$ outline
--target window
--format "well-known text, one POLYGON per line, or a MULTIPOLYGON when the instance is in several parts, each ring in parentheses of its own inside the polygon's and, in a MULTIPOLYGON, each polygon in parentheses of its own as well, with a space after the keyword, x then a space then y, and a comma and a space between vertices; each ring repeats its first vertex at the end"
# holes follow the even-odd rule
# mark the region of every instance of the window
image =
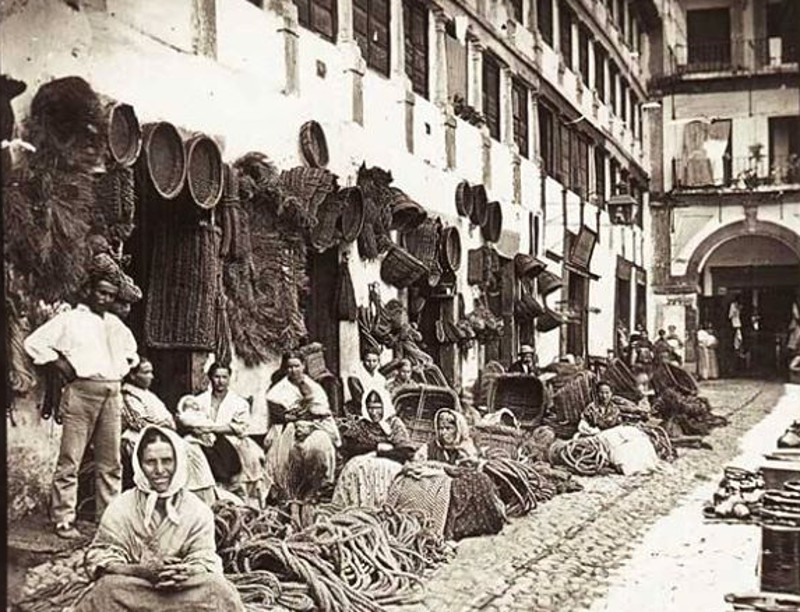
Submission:
POLYGON ((612 158, 610 162, 610 175, 611 191, 611 195, 618 195, 620 192, 619 186, 620 182, 620 164, 616 160, 612 158))
POLYGON ((595 89, 601 102, 605 103, 606 99, 605 88, 605 70, 606 54, 604 49, 598 41, 595 45, 595 89))
POLYGON ((633 93, 631 93, 631 128, 634 138, 637 138, 639 133, 638 117, 639 109, 639 101, 637 96, 633 93))
POLYGON ((800 55, 800 8, 797 3, 790 0, 771 0, 767 5, 767 37, 762 62, 777 65, 784 63, 797 62, 800 55))
POLYGON ((429 94, 428 78, 428 10, 416 0, 404 0, 403 5, 403 19, 405 43, 405 70, 411 81, 413 91, 427 99, 429 94))
POLYGON ((800 117, 794 116, 790 117, 769 117, 769 161, 771 174, 776 182, 780 184, 800 182, 800 117))
POLYGON ((605 171, 606 153, 601 147, 595 147, 594 152, 595 180, 595 191, 600 202, 604 204, 606 200, 606 188, 605 171))
POLYGON ((390 41, 389 36, 390 14, 390 7, 389 0, 353 0, 353 28, 355 38, 369 67, 388 77, 390 70, 390 41))
POLYGON ((337 5, 336 0, 293 0, 298 10, 298 21, 300 25, 308 29, 321 35, 331 41, 335 41, 336 37, 337 23, 337 5))
POLYGON ((483 112, 487 122, 491 136, 497 140, 501 139, 500 138, 500 67, 498 61, 488 53, 484 53, 483 58, 483 112))
POLYGON ((455 29, 455 22, 451 20, 447 24, 446 29, 445 44, 447 64, 448 92, 452 99, 459 95, 466 103, 467 97, 467 47, 456 38, 455 29))
POLYGON ((523 0, 511 0, 512 17, 517 23, 524 24, 523 0))
POLYGON ((543 40, 549 45, 552 46, 553 42, 553 21, 552 0, 536 0, 537 2, 538 28, 543 40))
POLYGON ((713 71, 726 69, 730 67, 731 57, 731 39, 730 12, 728 8, 719 9, 687 10, 687 36, 688 46, 687 59, 692 69, 713 71))
POLYGON ((559 6, 559 20, 560 50, 567 67, 573 68, 572 45, 572 16, 569 7, 562 2, 559 6))
POLYGON ((616 16, 616 22, 624 36, 625 30, 625 0, 617 0, 617 8, 615 18, 616 16))
POLYGON ((564 123, 560 123, 560 167, 556 177, 564 187, 570 188, 572 184, 571 180, 572 178, 571 170, 572 164, 572 132, 569 126, 564 123))
POLYGON ((589 58, 590 34, 588 30, 585 27, 581 26, 579 32, 579 71, 584 84, 589 84, 589 58))
POLYGON ((620 80, 620 110, 619 114, 620 118, 624 121, 628 121, 627 110, 628 86, 626 79, 622 78, 620 80))
POLYGON ((617 95, 617 77, 618 71, 615 63, 611 60, 609 67, 609 102, 613 113, 618 114, 617 95))
POLYGON ((514 139, 519 149, 520 154, 527 159, 529 156, 529 132, 528 109, 528 89, 521 81, 514 79, 512 83, 512 105, 513 119, 514 139))
POLYGON ((550 176, 555 176, 556 170, 556 129, 554 113, 546 106, 540 103, 539 108, 539 125, 540 153, 542 157, 543 167, 543 171, 550 176))
POLYGON ((585 198, 588 194, 588 143, 586 139, 578 133, 573 131, 571 135, 571 175, 570 186, 574 192, 585 198))

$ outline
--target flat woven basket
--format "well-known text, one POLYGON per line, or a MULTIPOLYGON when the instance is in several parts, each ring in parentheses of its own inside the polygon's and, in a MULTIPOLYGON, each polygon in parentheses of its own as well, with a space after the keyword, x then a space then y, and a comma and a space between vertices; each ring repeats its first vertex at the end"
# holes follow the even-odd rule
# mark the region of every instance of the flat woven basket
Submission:
POLYGON ((524 440, 524 434, 520 429, 513 427, 502 425, 494 425, 490 426, 476 426, 472 428, 472 434, 473 440, 478 447, 482 449, 488 448, 502 451, 511 458, 516 458, 518 454, 518 449, 524 440))
POLYGON ((412 441, 417 444, 422 444, 427 442, 432 438, 434 430, 433 420, 437 411, 444 408, 460 411, 460 403, 455 392, 448 387, 443 387, 428 385, 421 385, 399 390, 394 397, 394 405, 397 413, 407 427, 412 441))
POLYGON ((186 154, 180 134, 174 126, 165 122, 159 122, 145 125, 144 130, 144 155, 148 174, 155 189, 164 199, 174 199, 182 190, 187 173, 186 154))
POLYGON ((517 418, 522 426, 527 428, 534 427, 540 424, 543 417, 545 406, 545 386, 536 376, 512 373, 499 375, 494 378, 489 390, 487 405, 490 411, 494 412, 504 408, 509 409, 517 418))
POLYGON ((428 269, 425 264, 401 247, 394 245, 388 252, 381 264, 380 275, 383 281, 398 288, 408 287, 428 273, 428 269))
POLYGON ((222 197, 224 172, 221 151, 215 142, 210 138, 204 135, 198 135, 186 141, 187 175, 186 179, 190 194, 194 203, 201 208, 209 210, 215 207, 222 197))
POLYGON ((108 127, 107 136, 109 153, 114 161, 121 166, 129 167, 135 163, 138 158, 142 148, 142 131, 138 119, 132 106, 122 103, 114 103, 107 109, 108 117, 108 127))

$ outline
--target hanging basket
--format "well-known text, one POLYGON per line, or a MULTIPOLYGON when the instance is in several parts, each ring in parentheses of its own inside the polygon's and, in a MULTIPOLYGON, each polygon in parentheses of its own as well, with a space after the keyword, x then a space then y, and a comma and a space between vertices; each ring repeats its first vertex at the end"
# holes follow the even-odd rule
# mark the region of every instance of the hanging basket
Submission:
POLYGON ((380 274, 383 281, 398 288, 408 287, 416 282, 426 274, 428 270, 422 262, 402 248, 395 245, 390 248, 381 265, 380 274))
POLYGON ((409 253, 418 259, 430 268, 437 259, 438 255, 439 244, 441 228, 441 222, 437 219, 428 218, 415 228, 403 235, 405 246, 409 253))
POLYGON ((346 242, 352 242, 357 239, 361 233, 364 223, 365 211, 363 195, 360 187, 351 187, 340 190, 338 196, 343 203, 339 220, 338 225, 342 238, 346 242))
POLYGON ((523 290, 520 298, 515 301, 515 313, 517 317, 527 320, 531 320, 544 314, 546 309, 527 291, 523 290))
POLYGON ((132 106, 122 103, 112 103, 108 110, 108 124, 107 133, 108 149, 112 158, 116 163, 125 167, 132 166, 138 158, 142 148, 142 131, 138 119, 132 106))
POLYGON ((464 217, 468 217, 471 215, 473 207, 473 193, 470 184, 466 181, 462 181, 456 186, 455 199, 456 209, 459 215, 464 217))
POLYGON ((300 146, 303 157, 308 166, 316 168, 323 168, 327 166, 329 162, 329 153, 326 138, 322 127, 318 122, 311 120, 302 125, 300 131, 300 146))
POLYGON ((443 229, 441 236, 439 251, 440 255, 440 261, 444 269, 455 272, 460 268, 462 251, 460 233, 456 227, 448 227, 443 229))
POLYGON ((494 201, 487 204, 486 222, 481 227, 481 232, 485 240, 492 242, 496 242, 500 239, 502 228, 502 210, 499 202, 494 201))
POLYGON ((483 185, 475 185, 470 188, 472 199, 472 209, 469 215, 470 220, 474 225, 483 226, 486 222, 488 213, 487 206, 488 201, 486 191, 483 185))
POLYGON ((553 330, 564 324, 566 321, 562 315, 549 309, 545 309, 544 314, 537 318, 537 330, 543 332, 548 332, 553 330))
POLYGON ((557 290, 563 286, 562 280, 557 276, 551 272, 545 270, 538 275, 538 286, 540 295, 544 297, 557 290))
POLYGON ((411 230, 420 225, 425 219, 427 215, 423 208, 400 189, 390 187, 391 193, 389 204, 391 212, 391 223, 389 229, 403 232, 411 230))
POLYGON ((187 170, 186 179, 190 194, 193 202, 202 209, 209 210, 215 207, 221 199, 223 191, 223 177, 224 173, 221 152, 216 143, 209 137, 201 134, 193 137, 186 141, 185 145, 187 170))
POLYGON ((514 257, 515 273, 516 271, 517 278, 533 278, 535 277, 545 270, 546 264, 532 255, 520 253, 514 257))
POLYGON ((159 122, 144 125, 143 148, 148 175, 156 191, 162 198, 173 199, 179 194, 183 187, 187 172, 186 163, 186 155, 181 137, 178 131, 172 124, 165 122, 159 122))
POLYGON ((317 214, 316 224, 311 232, 311 244, 317 252, 323 252, 334 246, 336 243, 337 224, 341 215, 341 210, 342 202, 336 197, 331 194, 326 199, 319 208, 317 214))

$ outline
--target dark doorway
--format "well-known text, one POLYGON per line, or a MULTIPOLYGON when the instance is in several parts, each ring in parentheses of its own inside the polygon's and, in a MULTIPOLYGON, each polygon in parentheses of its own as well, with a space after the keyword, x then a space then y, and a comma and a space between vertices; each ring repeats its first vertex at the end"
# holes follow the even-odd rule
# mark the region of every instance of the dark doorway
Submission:
POLYGON ((305 320, 310 342, 320 342, 324 347, 325 361, 328 369, 338 377, 340 371, 339 332, 339 321, 337 316, 336 299, 337 288, 339 281, 339 262, 337 248, 332 248, 322 253, 310 252, 308 256, 308 265, 307 270, 311 289, 305 310, 305 320))

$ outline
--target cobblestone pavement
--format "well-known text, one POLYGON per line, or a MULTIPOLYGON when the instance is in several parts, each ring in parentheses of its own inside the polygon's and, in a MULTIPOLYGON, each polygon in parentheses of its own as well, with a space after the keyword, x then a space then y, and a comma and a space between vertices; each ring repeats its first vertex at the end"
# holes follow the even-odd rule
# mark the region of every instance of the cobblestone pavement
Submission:
MULTIPOLYGON (((514 521, 497 536, 472 539, 461 543, 456 558, 433 574, 420 604, 402 607, 402 612, 483 610, 488 611, 586 611, 606 594, 613 582, 620 582, 618 571, 630 557, 634 547, 655 522, 678 505, 682 497, 705 484, 713 488, 720 476, 722 467, 740 453, 740 439, 770 412, 784 392, 782 384, 751 381, 717 381, 703 385, 702 391, 710 400, 716 413, 729 417, 730 425, 715 430, 708 438, 714 450, 680 449, 680 459, 657 474, 631 477, 612 476, 581 479, 585 487, 584 492, 560 496, 541 506, 528 516, 514 521)), ((635 609, 660 610, 650 604, 635 609)), ((599 608, 617 612, 617 607, 599 608)))

